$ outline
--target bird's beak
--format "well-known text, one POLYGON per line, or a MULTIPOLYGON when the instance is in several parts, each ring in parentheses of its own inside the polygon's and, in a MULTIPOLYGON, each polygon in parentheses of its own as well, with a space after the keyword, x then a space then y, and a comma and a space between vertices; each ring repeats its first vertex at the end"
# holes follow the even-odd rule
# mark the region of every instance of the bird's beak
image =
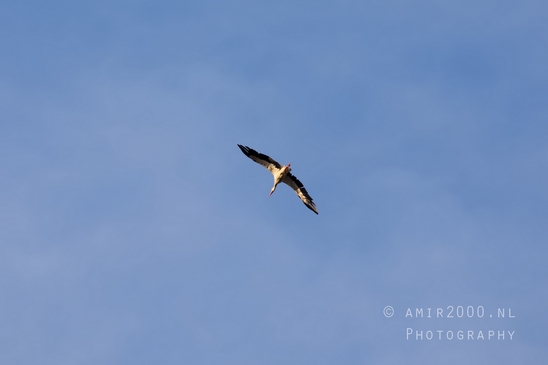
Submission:
POLYGON ((269 197, 272 195, 273 191, 272 190, 269 194, 269 197))

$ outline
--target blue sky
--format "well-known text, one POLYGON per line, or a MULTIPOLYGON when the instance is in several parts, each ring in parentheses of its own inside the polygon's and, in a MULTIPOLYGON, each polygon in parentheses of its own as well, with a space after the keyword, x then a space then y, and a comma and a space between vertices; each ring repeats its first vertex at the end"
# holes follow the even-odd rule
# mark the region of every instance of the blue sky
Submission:
POLYGON ((542 1, 332 1, 326 2, 110 1, 82 2, 4 1, 0 5, 0 257, 0 362, 8 364, 455 364, 544 364, 548 358, 547 206, 548 158, 548 5, 542 1), (317 217, 284 185, 268 198, 272 178, 266 170, 246 158, 236 146, 239 142, 291 165, 321 211, 317 217), (406 309, 442 308, 443 318, 406 317, 406 309), (472 316, 456 316, 458 307, 473 309, 472 316), (505 333, 505 339, 487 339, 489 331, 505 333), (459 330, 473 333, 472 339, 457 340, 459 330), (382 314, 386 305, 394 308, 393 318, 382 314), (497 318, 498 308, 505 308, 505 318, 497 318))

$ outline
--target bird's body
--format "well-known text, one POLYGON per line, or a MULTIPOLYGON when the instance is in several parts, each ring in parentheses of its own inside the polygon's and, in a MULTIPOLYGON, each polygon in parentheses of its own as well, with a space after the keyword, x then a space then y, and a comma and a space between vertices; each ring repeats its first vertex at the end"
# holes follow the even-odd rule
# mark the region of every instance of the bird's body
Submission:
POLYGON ((270 157, 264 154, 258 152, 246 146, 243 146, 238 144, 238 146, 246 156, 265 167, 273 174, 274 184, 270 192, 269 197, 275 190, 279 183, 283 182, 292 188, 307 207, 317 214, 319 213, 312 199, 302 184, 295 176, 291 174, 291 168, 289 163, 286 165, 281 165, 270 157))
POLYGON ((287 165, 282 167, 273 173, 274 180, 274 184, 269 196, 275 191, 278 184, 283 181, 283 180, 290 172, 291 171, 290 164, 287 165))

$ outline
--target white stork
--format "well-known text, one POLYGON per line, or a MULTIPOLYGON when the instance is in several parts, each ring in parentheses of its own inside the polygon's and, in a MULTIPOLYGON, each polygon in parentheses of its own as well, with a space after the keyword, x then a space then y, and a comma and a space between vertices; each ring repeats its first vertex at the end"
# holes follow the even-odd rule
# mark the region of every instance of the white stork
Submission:
POLYGON ((293 189, 306 206, 317 214, 319 213, 312 199, 302 184, 291 172, 290 164, 282 166, 276 161, 270 157, 246 146, 238 145, 238 146, 245 155, 254 161, 265 167, 273 174, 274 180, 274 185, 271 190, 269 196, 276 190, 277 185, 281 182, 285 183, 293 189))

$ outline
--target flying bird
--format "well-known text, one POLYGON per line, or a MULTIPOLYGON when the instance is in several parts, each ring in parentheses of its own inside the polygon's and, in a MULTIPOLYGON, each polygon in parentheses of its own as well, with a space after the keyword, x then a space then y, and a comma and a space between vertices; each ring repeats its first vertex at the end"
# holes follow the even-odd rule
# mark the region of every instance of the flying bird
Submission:
POLYGON ((245 155, 254 161, 265 167, 273 174, 274 180, 274 184, 270 192, 269 197, 276 189, 277 185, 281 182, 285 183, 292 188, 307 207, 317 214, 319 214, 315 204, 303 185, 291 172, 290 163, 283 166, 270 157, 246 146, 238 144, 238 146, 245 155))

